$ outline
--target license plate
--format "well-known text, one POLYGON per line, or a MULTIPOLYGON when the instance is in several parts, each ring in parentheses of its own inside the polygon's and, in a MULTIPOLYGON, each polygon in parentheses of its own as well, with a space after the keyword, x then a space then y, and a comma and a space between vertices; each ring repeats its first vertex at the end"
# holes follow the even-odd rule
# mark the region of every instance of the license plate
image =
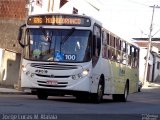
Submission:
POLYGON ((57 85, 59 83, 56 81, 52 80, 48 80, 47 83, 49 85, 57 85))

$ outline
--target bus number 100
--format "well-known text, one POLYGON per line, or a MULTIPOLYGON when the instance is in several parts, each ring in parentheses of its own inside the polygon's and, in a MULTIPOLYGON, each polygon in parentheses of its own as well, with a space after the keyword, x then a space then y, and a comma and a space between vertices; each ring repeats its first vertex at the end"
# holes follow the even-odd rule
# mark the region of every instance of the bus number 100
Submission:
POLYGON ((76 60, 76 55, 65 55, 65 60, 69 60, 74 61, 76 60))

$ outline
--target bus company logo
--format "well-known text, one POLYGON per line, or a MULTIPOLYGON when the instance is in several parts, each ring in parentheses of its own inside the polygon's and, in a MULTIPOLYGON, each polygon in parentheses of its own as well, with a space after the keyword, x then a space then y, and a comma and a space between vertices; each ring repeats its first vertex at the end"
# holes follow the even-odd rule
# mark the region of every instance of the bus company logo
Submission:
POLYGON ((125 75, 125 70, 121 68, 119 70, 119 74, 120 76, 125 75))
POLYGON ((48 70, 45 70, 37 69, 36 68, 35 73, 42 74, 47 74, 48 72, 48 70))

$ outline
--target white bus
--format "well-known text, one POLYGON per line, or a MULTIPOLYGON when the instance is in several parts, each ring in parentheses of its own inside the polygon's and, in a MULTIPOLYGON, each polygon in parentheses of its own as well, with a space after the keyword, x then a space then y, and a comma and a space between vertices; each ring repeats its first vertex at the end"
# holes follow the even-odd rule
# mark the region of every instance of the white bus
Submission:
POLYGON ((102 23, 90 17, 81 15, 57 14, 41 14, 39 15, 35 15, 29 16, 25 24, 20 27, 18 39, 20 44, 23 48, 23 55, 21 77, 21 87, 24 88, 30 89, 37 95, 39 99, 47 99, 48 96, 53 95, 74 95, 78 99, 83 99, 90 100, 96 102, 101 102, 103 98, 103 95, 112 95, 114 100, 123 101, 125 102, 129 93, 133 93, 138 91, 138 70, 139 48, 136 46, 122 39, 104 28, 103 29, 102 23))

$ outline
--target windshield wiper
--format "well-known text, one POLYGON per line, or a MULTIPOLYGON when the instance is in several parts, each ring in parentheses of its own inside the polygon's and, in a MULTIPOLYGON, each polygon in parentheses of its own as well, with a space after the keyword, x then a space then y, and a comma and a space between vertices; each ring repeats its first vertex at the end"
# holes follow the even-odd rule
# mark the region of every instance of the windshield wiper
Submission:
POLYGON ((75 30, 75 28, 72 28, 65 37, 61 40, 60 45, 60 54, 61 52, 62 44, 64 44, 74 32, 75 30))
POLYGON ((75 30, 75 28, 72 28, 65 37, 61 40, 61 44, 64 44, 74 32, 75 30))

